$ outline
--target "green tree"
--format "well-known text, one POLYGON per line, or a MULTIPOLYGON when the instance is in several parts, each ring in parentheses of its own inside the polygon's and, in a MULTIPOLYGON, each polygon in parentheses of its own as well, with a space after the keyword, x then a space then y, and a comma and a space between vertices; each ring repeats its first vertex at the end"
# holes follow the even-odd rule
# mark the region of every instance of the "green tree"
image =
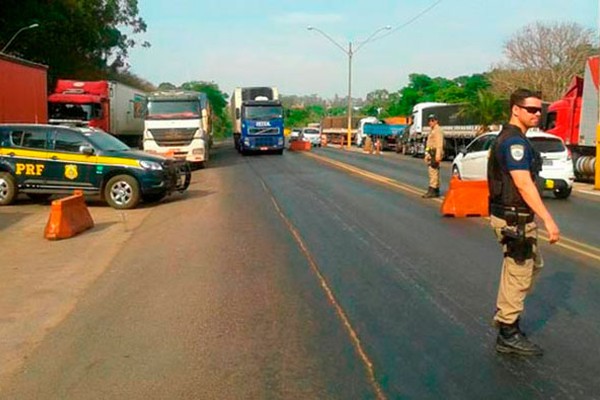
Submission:
POLYGON ((493 124, 498 124, 508 119, 507 111, 508 107, 505 107, 505 103, 488 90, 479 90, 475 99, 465 104, 459 113, 475 120, 478 124, 482 126, 482 131, 489 131, 489 126, 493 124))
MULTIPOLYGON (((68 78, 86 80, 107 78, 110 73, 126 71, 128 50, 137 45, 136 35, 146 31, 146 24, 139 15, 138 0, 1 0, 0 5, 0 45, 4 45, 16 31, 35 22, 40 26, 22 33, 7 49, 7 53, 49 66, 48 74, 51 87, 57 78, 68 78)), ((142 42, 141 46, 149 46, 148 42, 142 42)))
POLYGON ((185 90, 190 90, 205 93, 211 105, 214 118, 213 121, 213 131, 216 138, 222 138, 228 136, 231 132, 233 126, 227 111, 227 94, 221 91, 216 83, 212 82, 196 81, 192 81, 181 84, 181 88, 185 90))

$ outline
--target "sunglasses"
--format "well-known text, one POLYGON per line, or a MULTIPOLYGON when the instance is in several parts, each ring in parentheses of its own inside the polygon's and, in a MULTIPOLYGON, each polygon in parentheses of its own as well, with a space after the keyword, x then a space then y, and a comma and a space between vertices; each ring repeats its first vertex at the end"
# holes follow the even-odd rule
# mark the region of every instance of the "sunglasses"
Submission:
POLYGON ((519 108, 526 110, 528 113, 533 114, 540 113, 541 115, 542 110, 543 109, 539 107, 527 106, 523 106, 516 104, 519 108))

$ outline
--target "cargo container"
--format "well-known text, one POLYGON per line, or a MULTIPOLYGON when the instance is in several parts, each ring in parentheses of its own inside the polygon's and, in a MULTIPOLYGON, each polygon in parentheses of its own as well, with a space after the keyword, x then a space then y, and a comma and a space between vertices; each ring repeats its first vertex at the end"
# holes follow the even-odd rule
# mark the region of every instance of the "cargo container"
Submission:
POLYGON ((44 123, 48 122, 47 99, 47 66, 38 64, 4 54, 0 54, 0 123, 44 123))

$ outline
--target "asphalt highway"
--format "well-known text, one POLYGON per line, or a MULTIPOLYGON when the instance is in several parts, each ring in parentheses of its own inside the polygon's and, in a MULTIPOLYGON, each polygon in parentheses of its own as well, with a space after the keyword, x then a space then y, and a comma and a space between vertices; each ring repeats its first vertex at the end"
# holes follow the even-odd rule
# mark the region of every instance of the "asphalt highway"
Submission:
MULTIPOLYGON (((595 232, 600 206, 593 198, 575 195, 565 201, 547 200, 565 235, 572 239, 572 249, 541 244, 546 264, 533 294, 529 296, 522 326, 547 352, 543 357, 530 359, 496 354, 494 350, 495 332, 491 325, 501 261, 500 250, 484 218, 457 219, 440 217, 439 202, 421 199, 414 187, 427 186, 423 161, 392 154, 378 157, 323 148, 312 154, 399 181, 406 189, 390 186, 303 153, 241 157, 228 145, 216 148, 210 168, 196 172, 188 195, 159 203, 112 260, 110 267, 86 292, 73 312, 51 332, 6 385, 0 397, 9 399, 164 399, 497 399, 600 398, 600 289, 599 234, 595 232)), ((448 168, 441 179, 448 183, 448 168)))

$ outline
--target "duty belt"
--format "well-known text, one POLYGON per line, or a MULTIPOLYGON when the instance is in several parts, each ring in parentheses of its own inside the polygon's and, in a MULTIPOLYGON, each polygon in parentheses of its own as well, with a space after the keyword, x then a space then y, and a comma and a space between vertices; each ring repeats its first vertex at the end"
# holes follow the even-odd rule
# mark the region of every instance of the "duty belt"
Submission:
POLYGON ((534 222, 534 213, 530 209, 525 207, 505 206, 492 203, 490 206, 490 214, 498 218, 506 220, 508 225, 518 225, 518 217, 526 223, 534 222))

